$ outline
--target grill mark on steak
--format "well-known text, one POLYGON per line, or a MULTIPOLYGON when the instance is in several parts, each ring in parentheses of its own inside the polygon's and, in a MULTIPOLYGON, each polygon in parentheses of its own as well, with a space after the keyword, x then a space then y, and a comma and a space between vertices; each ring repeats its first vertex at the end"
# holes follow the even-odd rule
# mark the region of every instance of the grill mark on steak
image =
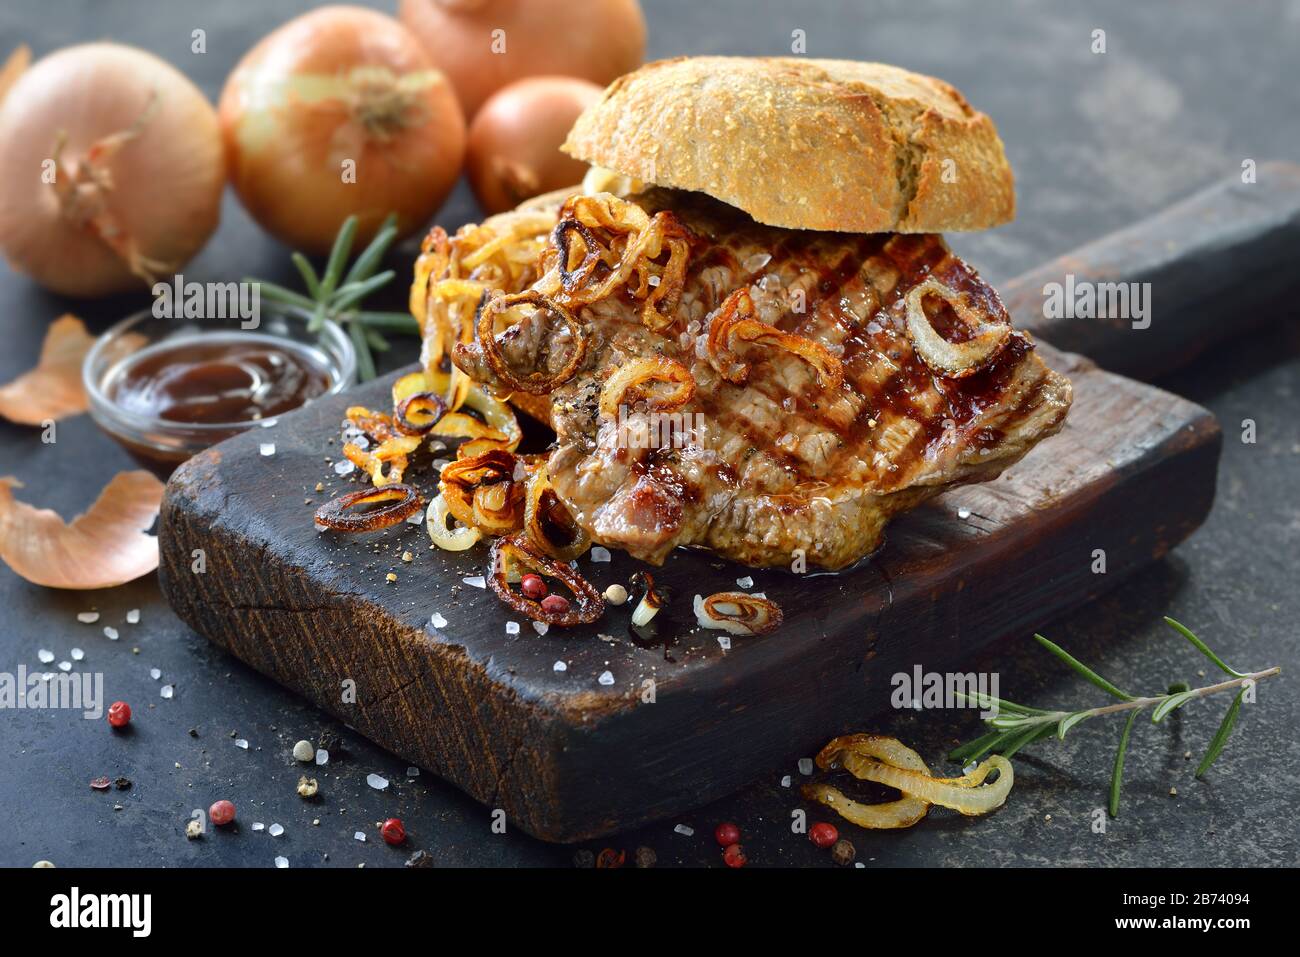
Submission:
MULTIPOLYGON (((787 565, 802 551, 809 567, 841 568, 876 550, 889 518, 954 484, 990 479, 1062 425, 1070 400, 1069 382, 1043 365, 1026 333, 1015 333, 987 367, 962 379, 936 375, 914 350, 907 334, 907 292, 931 276, 960 295, 980 315, 1009 322, 996 293, 934 235, 852 235, 800 232, 760 226, 738 211, 700 195, 653 189, 634 199, 650 213, 670 209, 692 233, 685 285, 670 328, 656 334, 640 323, 640 303, 625 294, 583 307, 580 316, 592 338, 580 373, 550 394, 558 442, 547 469, 557 493, 593 539, 657 564, 676 546, 702 546, 749 565, 787 565), (596 415, 596 400, 604 383, 620 366, 658 352, 687 366, 697 383, 693 400, 679 412, 703 416, 704 432, 684 448, 639 449, 619 446, 617 425, 596 415), (736 344, 736 358, 750 367, 743 386, 724 380, 697 346, 711 316, 735 289, 749 289, 757 319, 820 344, 840 360, 844 381, 825 390, 810 362, 780 348, 760 343, 736 344)), ((529 330, 497 337, 513 365, 521 371, 557 352, 543 311, 529 330)), ((942 298, 927 296, 923 306, 933 329, 953 343, 967 340, 973 333, 942 298)), ((490 379, 470 350, 455 357, 471 376, 490 379)))

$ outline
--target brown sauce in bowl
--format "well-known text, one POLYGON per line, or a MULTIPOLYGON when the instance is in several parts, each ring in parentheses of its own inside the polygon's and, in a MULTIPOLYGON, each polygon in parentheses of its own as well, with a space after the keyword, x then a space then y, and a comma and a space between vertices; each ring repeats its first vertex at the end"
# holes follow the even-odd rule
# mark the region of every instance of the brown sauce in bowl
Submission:
POLYGON ((236 424, 262 420, 293 410, 329 390, 334 379, 324 360, 307 347, 281 339, 250 333, 210 333, 160 342, 128 357, 113 373, 104 391, 125 412, 188 425, 236 424))

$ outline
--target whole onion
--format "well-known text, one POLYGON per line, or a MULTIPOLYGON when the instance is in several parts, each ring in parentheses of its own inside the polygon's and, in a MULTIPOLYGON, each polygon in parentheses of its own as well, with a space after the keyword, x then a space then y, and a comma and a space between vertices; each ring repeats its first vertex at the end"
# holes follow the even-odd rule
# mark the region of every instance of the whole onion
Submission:
POLYGON ((535 77, 517 81, 494 94, 476 115, 470 127, 466 168, 472 189, 485 212, 496 213, 511 209, 530 197, 580 183, 589 166, 561 152, 560 147, 579 114, 602 95, 602 88, 587 81, 569 77, 535 77))
POLYGON ((13 267, 52 291, 75 296, 99 296, 136 287, 179 270, 202 247, 218 224, 225 175, 219 127, 213 108, 200 91, 174 67, 142 50, 111 43, 90 43, 53 52, 22 73, 0 105, 0 248, 13 267))
POLYGON ((466 116, 472 118, 491 94, 510 83, 528 76, 561 75, 583 78, 603 86, 640 65, 645 54, 646 24, 637 0, 402 0, 398 16, 420 39, 435 64, 451 78, 466 116))
POLYGON ((359 7, 327 6, 296 18, 264 38, 245 55, 227 81, 218 107, 233 183, 243 204, 261 226, 285 241, 311 252, 327 252, 343 221, 350 215, 358 216, 357 241, 367 242, 390 212, 398 214, 398 231, 405 236, 423 225, 439 207, 457 179, 464 153, 465 123, 448 79, 434 67, 415 37, 393 18, 359 7))

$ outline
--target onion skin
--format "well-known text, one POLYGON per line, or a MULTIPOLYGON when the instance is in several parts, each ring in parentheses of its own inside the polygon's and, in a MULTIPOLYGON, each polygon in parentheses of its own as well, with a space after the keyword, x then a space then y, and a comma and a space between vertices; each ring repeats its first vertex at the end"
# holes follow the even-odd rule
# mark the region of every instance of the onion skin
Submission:
POLYGON ((358 216, 357 244, 368 242, 391 211, 397 214, 399 234, 406 236, 423 226, 442 204, 458 178, 465 148, 465 125, 452 87, 426 56, 418 41, 393 18, 358 7, 327 6, 296 18, 264 38, 245 55, 227 80, 218 108, 233 185, 247 210, 262 227, 287 243, 314 254, 326 253, 346 216, 358 216), (344 181, 344 160, 355 162, 355 182, 344 181), (380 114, 381 106, 400 102, 401 110, 380 114))
POLYGON ((139 126, 138 133, 104 164, 114 184, 105 197, 107 213, 134 242, 141 255, 157 264, 156 273, 177 272, 199 251, 218 225, 226 171, 216 113, 199 89, 171 65, 145 51, 118 44, 102 42, 68 47, 46 56, 18 77, 0 107, 0 180, 9 185, 0 190, 0 249, 13 266, 53 292, 80 297, 96 297, 144 287, 149 282, 90 227, 64 213, 52 184, 42 182, 43 165, 52 158, 61 132, 67 132, 60 159, 62 165, 80 162, 94 143, 139 126))
POLYGON ((580 113, 600 98, 602 88, 583 79, 559 76, 520 79, 494 94, 475 115, 469 129, 466 165, 471 187, 482 208, 491 215, 513 209, 524 200, 581 182, 589 166, 562 153, 560 147, 580 113))
POLYGON ((473 117, 492 94, 517 80, 530 76, 558 75, 579 77, 603 86, 643 63, 646 38, 646 23, 637 0, 415 0, 401 0, 399 19, 419 37, 433 62, 450 77, 467 117, 473 117), (494 30, 504 30, 505 53, 493 53, 494 30))

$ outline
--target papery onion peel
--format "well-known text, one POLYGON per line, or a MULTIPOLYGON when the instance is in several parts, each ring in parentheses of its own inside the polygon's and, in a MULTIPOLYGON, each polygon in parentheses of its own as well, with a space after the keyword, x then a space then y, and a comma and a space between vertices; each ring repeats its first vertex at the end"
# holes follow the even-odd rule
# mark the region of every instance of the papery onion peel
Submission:
POLYGON ((0 387, 0 414, 18 424, 39 425, 48 420, 56 420, 86 411, 87 401, 81 376, 83 360, 94 342, 80 319, 70 315, 64 315, 51 324, 46 334, 37 367, 0 387))
POLYGON ((114 587, 154 571, 158 565, 158 539, 146 533, 159 511, 164 485, 149 472, 140 470, 116 474, 87 511, 66 524, 53 510, 37 508, 13 499, 13 481, 0 480, 0 558, 20 576, 33 583, 53 588, 86 589, 114 587))

